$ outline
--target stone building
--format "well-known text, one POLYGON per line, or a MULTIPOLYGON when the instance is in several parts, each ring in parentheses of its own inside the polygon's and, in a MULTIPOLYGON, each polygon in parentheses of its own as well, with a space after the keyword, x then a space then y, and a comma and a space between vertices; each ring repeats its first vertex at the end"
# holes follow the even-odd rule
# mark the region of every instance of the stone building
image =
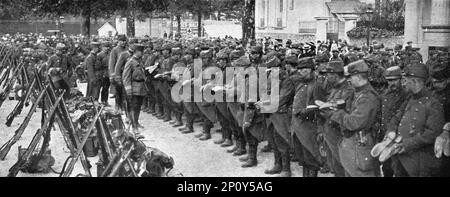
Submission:
POLYGON ((405 42, 412 41, 414 46, 420 48, 421 55, 423 55, 424 61, 428 61, 429 52, 430 50, 437 49, 449 51, 450 41, 450 0, 406 0, 405 21, 405 42))
POLYGON ((341 39, 348 40, 347 32, 355 27, 358 19, 359 19, 358 10, 364 4, 358 0, 256 0, 255 6, 255 15, 256 37, 259 38, 268 37, 285 40, 289 39, 303 42, 321 40, 323 41, 328 39, 333 40, 341 39))

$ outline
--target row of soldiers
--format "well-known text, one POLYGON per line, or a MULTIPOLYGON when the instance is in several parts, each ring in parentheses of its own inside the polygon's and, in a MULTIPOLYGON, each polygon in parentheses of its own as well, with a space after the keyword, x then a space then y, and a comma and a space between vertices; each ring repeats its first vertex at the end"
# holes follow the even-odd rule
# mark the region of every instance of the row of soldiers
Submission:
MULTIPOLYGON (((387 49, 380 45, 374 45, 369 50, 347 45, 348 51, 333 50, 330 54, 326 47, 308 44, 301 46, 294 44, 288 47, 264 47, 256 43, 252 46, 245 47, 236 42, 199 40, 175 42, 166 40, 141 41, 120 35, 117 39, 117 45, 110 52, 104 48, 108 43, 93 42, 90 53, 83 62, 88 76, 88 95, 107 103, 109 85, 114 96, 116 110, 126 114, 136 136, 143 137, 140 133, 143 128, 139 121, 141 111, 149 113, 171 124, 185 134, 194 133, 194 121, 201 121, 202 132, 195 136, 204 141, 211 139, 211 130, 217 122, 221 125, 222 138, 215 142, 223 147, 235 146, 229 152, 236 156, 246 155, 240 158, 244 168, 257 166, 258 145, 266 140, 274 154, 274 167, 265 171, 266 174, 279 174, 284 177, 291 176, 291 161, 294 157, 303 168, 303 177, 316 177, 320 169, 327 165, 336 176, 448 176, 449 158, 436 158, 433 148, 436 138, 448 139, 448 131, 441 132, 445 122, 449 122, 449 80, 448 53, 436 51, 425 65, 416 49, 399 47, 387 49), (278 108, 270 113, 265 113, 269 101, 259 95, 255 101, 248 96, 251 87, 259 87, 246 78, 243 90, 236 89, 239 72, 220 83, 214 80, 205 80, 200 76, 210 68, 218 68, 224 71, 229 68, 266 68, 269 76, 279 70, 279 87, 278 108), (178 102, 172 95, 178 84, 198 92, 212 91, 216 94, 222 92, 226 102, 194 101, 194 95, 189 99, 178 102), (402 138, 388 154, 390 158, 381 163, 370 154, 377 143, 385 141, 390 132, 402 138), (195 59, 201 59, 201 71, 196 71, 195 59), (200 80, 202 87, 197 87, 195 82, 200 80), (187 120, 183 124, 183 114, 187 120)), ((58 53, 49 58, 47 66, 60 88, 68 88, 65 78, 69 76, 64 58, 58 53)), ((64 46, 56 46, 57 51, 64 46)))

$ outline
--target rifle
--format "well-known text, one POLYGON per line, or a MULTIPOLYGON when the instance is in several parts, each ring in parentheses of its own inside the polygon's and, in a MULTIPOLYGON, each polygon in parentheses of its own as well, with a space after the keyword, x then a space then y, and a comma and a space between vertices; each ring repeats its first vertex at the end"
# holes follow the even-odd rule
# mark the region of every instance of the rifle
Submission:
POLYGON ((0 107, 1 107, 3 103, 6 99, 10 92, 13 87, 13 86, 16 81, 17 77, 15 77, 20 69, 23 65, 23 63, 20 63, 18 67, 18 68, 15 69, 12 76, 12 79, 7 82, 5 86, 5 90, 0 96, 0 107))
POLYGON ((29 87, 28 87, 26 91, 26 95, 17 103, 14 109, 8 116, 5 123, 7 127, 10 127, 16 116, 20 114, 26 102, 31 95, 31 94, 36 83, 36 79, 35 78, 29 87))
POLYGON ((34 151, 45 131, 47 131, 51 125, 50 124, 53 117, 58 106, 58 103, 61 102, 62 96, 60 96, 56 101, 54 105, 51 108, 48 114, 48 116, 44 124, 41 129, 39 129, 37 133, 36 133, 26 151, 22 156, 17 163, 12 166, 9 171, 8 177, 15 177, 20 169, 26 162, 30 157, 33 151, 34 151))
POLYGON ((44 89, 42 89, 36 101, 32 106, 29 112, 23 121, 23 122, 15 132, 15 135, 6 143, 0 148, 0 159, 3 160, 4 160, 11 148, 21 137, 29 123, 32 117, 32 116, 37 108, 39 103, 43 98, 45 93, 45 91, 48 87, 48 86, 44 89))
POLYGON ((96 114, 93 119, 92 122, 88 128, 88 130, 84 137, 82 139, 81 143, 80 143, 76 152, 71 158, 70 162, 67 166, 66 170, 60 174, 62 174, 61 177, 67 177, 72 173, 75 163, 78 159, 83 150, 83 148, 92 132, 92 131, 94 128, 96 123, 102 112, 104 107, 102 106, 100 110, 96 114))

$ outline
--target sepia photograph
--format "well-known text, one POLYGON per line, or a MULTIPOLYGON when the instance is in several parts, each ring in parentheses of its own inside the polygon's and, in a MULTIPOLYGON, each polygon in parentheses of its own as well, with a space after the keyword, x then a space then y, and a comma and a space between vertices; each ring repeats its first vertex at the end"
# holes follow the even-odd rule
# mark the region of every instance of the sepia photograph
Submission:
POLYGON ((0 177, 176 177, 177 183, 171 190, 210 193, 214 191, 276 191, 275 177, 307 178, 360 177, 450 177, 450 0, 0 0, 0 177), (196 184, 188 179, 194 177, 231 178, 221 184, 196 184), (246 182, 233 182, 233 178, 248 178, 246 182), (249 182, 256 178, 264 181, 249 182))

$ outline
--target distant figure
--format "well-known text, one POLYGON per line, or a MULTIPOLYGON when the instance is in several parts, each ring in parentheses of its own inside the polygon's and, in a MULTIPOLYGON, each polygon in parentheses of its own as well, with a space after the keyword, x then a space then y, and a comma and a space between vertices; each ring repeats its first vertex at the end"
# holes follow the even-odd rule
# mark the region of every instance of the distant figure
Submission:
POLYGON ((164 33, 163 37, 166 38, 167 38, 168 35, 167 32, 164 32, 164 33))

